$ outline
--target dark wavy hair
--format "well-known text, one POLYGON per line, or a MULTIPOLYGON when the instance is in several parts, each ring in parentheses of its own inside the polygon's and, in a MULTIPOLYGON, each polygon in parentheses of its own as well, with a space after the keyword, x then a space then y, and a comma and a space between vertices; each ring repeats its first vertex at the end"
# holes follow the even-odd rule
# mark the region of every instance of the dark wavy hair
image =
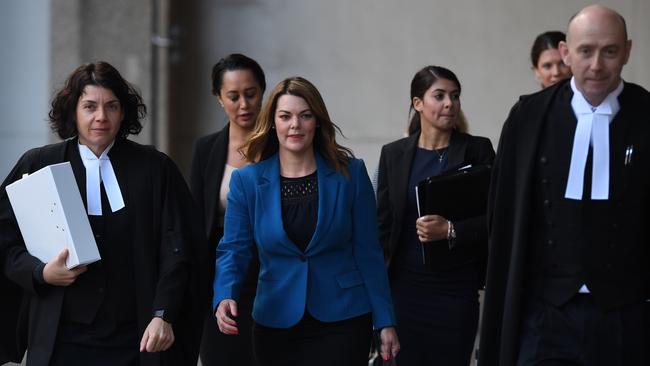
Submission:
POLYGON ((48 114, 51 128, 60 138, 65 139, 78 135, 76 124, 76 109, 79 99, 84 92, 85 86, 92 85, 111 90, 119 101, 124 115, 116 138, 126 138, 129 134, 137 135, 143 128, 140 121, 146 116, 146 107, 141 96, 134 86, 127 82, 113 66, 106 62, 100 61, 93 63, 89 63, 79 66, 67 79, 63 88, 57 92, 51 103, 51 109, 48 114))
MULTIPOLYGON (((419 132, 421 128, 420 121, 420 114, 414 110, 413 99, 417 97, 418 98, 423 99, 426 92, 438 79, 445 79, 451 81, 457 85, 459 94, 461 91, 461 85, 456 75, 449 69, 439 66, 430 65, 423 68, 416 73, 411 81, 410 94, 410 100, 409 115, 411 115, 408 131, 409 136, 419 132)), ((466 131, 466 124, 464 117, 462 117, 460 122, 465 124, 463 128, 466 131)))
POLYGON ((219 96, 222 85, 224 73, 228 71, 241 70, 248 70, 250 71, 260 87, 263 93, 266 88, 266 84, 265 75, 260 65, 254 60, 242 54, 234 53, 221 59, 213 66, 211 75, 212 81, 212 95, 219 96))
POLYGON ((542 52, 548 49, 557 49, 560 41, 566 41, 566 36, 563 32, 559 31, 547 31, 537 36, 534 41, 531 50, 531 60, 533 68, 536 68, 539 60, 539 58, 542 52))
POLYGON ((279 98, 283 95, 291 95, 303 98, 316 118, 317 127, 313 143, 314 151, 320 153, 335 170, 347 177, 349 160, 355 156, 349 148, 339 145, 336 140, 336 133, 342 134, 340 128, 331 120, 321 94, 311 82, 298 76, 285 79, 275 86, 261 110, 251 137, 248 141, 240 150, 248 160, 252 162, 264 160, 279 151, 279 143, 277 135, 274 129, 276 108, 279 98))

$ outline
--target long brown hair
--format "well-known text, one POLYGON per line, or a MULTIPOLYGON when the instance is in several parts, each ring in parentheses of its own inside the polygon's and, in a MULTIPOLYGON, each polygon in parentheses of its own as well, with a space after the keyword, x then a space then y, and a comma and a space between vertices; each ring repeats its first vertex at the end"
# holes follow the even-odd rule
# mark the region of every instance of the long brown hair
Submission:
POLYGON ((339 145, 336 141, 336 133, 342 134, 340 128, 331 120, 322 97, 314 85, 304 78, 296 76, 285 79, 277 84, 268 97, 259 114, 251 137, 248 141, 239 151, 250 161, 254 162, 264 160, 277 152, 279 147, 277 135, 274 129, 275 123, 275 115, 278 99, 283 95, 291 95, 299 97, 305 100, 316 119, 317 127, 313 142, 314 150, 322 155, 325 160, 339 173, 348 176, 347 168, 350 160, 354 155, 349 148, 339 145))

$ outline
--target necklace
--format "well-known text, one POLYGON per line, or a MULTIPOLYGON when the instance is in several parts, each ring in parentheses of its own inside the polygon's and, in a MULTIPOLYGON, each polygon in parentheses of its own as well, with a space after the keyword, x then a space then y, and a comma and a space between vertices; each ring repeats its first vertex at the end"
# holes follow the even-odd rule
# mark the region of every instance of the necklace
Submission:
POLYGON ((446 147, 441 154, 439 151, 434 149, 434 150, 438 156, 438 159, 439 163, 443 163, 442 162, 445 157, 445 155, 447 151, 446 147))

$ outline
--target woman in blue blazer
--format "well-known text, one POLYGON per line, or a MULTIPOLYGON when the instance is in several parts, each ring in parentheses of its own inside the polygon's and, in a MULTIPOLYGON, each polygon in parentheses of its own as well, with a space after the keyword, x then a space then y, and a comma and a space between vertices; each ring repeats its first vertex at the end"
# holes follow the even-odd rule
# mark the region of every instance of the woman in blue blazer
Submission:
POLYGON ((337 126, 331 121, 321 96, 311 82, 299 77, 293 77, 280 82, 271 93, 260 114, 252 137, 242 150, 250 161, 258 162, 233 172, 225 217, 224 234, 217 251, 213 306, 220 330, 227 334, 238 334, 237 319, 240 288, 257 246, 260 265, 257 291, 253 309, 253 345, 257 361, 262 365, 352 365, 366 363, 373 327, 380 331, 382 356, 387 359, 397 355, 399 345, 394 327, 395 321, 387 276, 378 239, 373 191, 363 162, 354 158, 350 150, 336 143, 335 137, 337 126))

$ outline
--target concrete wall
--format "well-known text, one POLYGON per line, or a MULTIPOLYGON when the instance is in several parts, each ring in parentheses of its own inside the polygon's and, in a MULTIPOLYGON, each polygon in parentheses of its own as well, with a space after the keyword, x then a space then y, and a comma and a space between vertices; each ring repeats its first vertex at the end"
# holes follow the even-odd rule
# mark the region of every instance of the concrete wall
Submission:
POLYGON ((19 0, 6 0, 0 3, 0 65, 0 114, 0 179, 4 179, 19 157, 28 148, 45 144, 48 140, 47 117, 49 65, 49 19, 50 0, 23 1, 19 0))
MULTIPOLYGON (((119 70, 123 77, 139 89, 148 108, 152 106, 152 48, 151 44, 153 16, 153 1, 114 0, 110 1, 96 0, 52 0, 51 21, 51 58, 50 99, 54 92, 62 87, 65 80, 74 69, 84 62, 107 61, 119 70)), ((152 143, 153 128, 150 117, 144 121, 144 128, 140 135, 132 139, 144 143, 152 143)))
MULTIPOLYGON (((495 0, 491 1, 463 0, 446 1, 414 0, 405 2, 366 0, 349 1, 345 0, 315 1, 293 0, 201 0, 192 10, 183 5, 185 14, 192 13, 189 23, 179 22, 186 35, 181 40, 182 56, 176 67, 191 84, 177 90, 176 107, 183 117, 182 124, 192 129, 180 142, 184 145, 196 135, 215 131, 225 123, 225 117, 210 92, 210 68, 219 57, 232 52, 242 52, 258 60, 267 74, 269 89, 286 76, 301 75, 315 83, 322 93, 331 115, 347 137, 342 143, 353 148, 357 156, 364 158, 370 171, 376 166, 381 145, 400 137, 406 128, 410 80, 418 69, 428 64, 445 65, 457 73, 463 85, 462 105, 469 121, 471 133, 490 137, 496 146, 502 123, 516 98, 539 88, 530 68, 529 51, 535 35, 553 29, 565 30, 569 17, 590 2, 582 1, 495 0)), ((646 67, 650 54, 650 3, 646 0, 603 1, 616 9, 627 19, 630 36, 634 42, 631 60, 624 73, 625 78, 650 88, 650 70, 646 67)), ((180 162, 185 167, 190 156, 187 152, 180 162)), ((178 146, 179 150, 189 151, 186 146, 178 146)))
MULTIPOLYGON (((150 42, 153 17, 153 2, 122 0, 109 1, 95 0, 7 0, 0 3, 0 44, 2 48, 0 74, 0 109, 2 116, 0 123, 0 176, 5 177, 19 156, 29 148, 59 140, 50 133, 47 121, 50 101, 55 91, 61 87, 66 77, 81 63, 102 60, 112 63, 124 77, 139 88, 148 107, 152 104, 152 47, 150 42)), ((148 118, 142 133, 136 140, 146 143, 152 143, 152 126, 148 118)))
MULTIPOLYGON (((3 47, 2 66, 0 137, 0 175, 4 176, 17 157, 29 147, 58 140, 49 133, 45 122, 49 99, 70 72, 81 63, 103 59, 115 65, 125 77, 139 87, 151 112, 160 110, 158 117, 150 113, 138 142, 156 143, 176 160, 184 172, 188 172, 192 145, 197 137, 221 128, 227 122, 210 91, 210 69, 214 62, 227 53, 242 52, 258 60, 267 72, 269 88, 287 76, 302 75, 315 83, 321 91, 333 117, 348 138, 340 141, 366 160, 369 170, 374 169, 381 145, 400 137, 407 124, 409 83, 416 70, 429 63, 448 66, 457 73, 463 85, 462 102, 473 134, 489 136, 496 145, 502 122, 517 96, 539 89, 528 64, 529 45, 538 33, 551 29, 564 29, 569 17, 589 1, 494 0, 489 2, 474 0, 435 1, 413 0, 406 2, 366 0, 349 1, 259 0, 136 1, 124 0, 38 0, 30 1, 8 0, 0 3, 0 41, 3 47), (171 33, 169 102, 162 101, 156 109, 156 70, 166 70, 166 65, 156 65, 151 38, 153 34, 156 5, 171 3, 171 33), (161 114, 169 112, 169 126, 155 126, 161 114), (155 127, 166 128, 165 133, 156 135, 155 127)), ((626 79, 650 88, 650 71, 644 61, 650 59, 650 2, 643 0, 610 0, 603 2, 619 10, 626 18, 634 45, 630 62, 623 73, 626 79)))

